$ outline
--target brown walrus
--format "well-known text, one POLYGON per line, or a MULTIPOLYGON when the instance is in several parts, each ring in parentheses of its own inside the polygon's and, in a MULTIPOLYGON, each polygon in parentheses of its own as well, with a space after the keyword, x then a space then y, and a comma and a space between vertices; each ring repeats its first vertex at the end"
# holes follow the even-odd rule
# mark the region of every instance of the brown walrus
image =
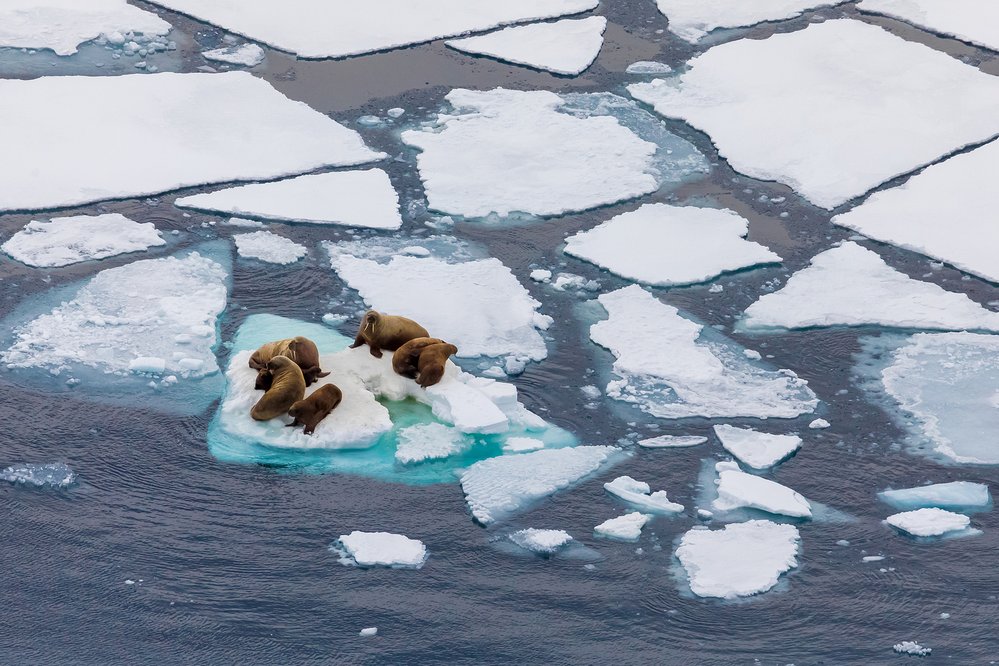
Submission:
POLYGON ((427 345, 420 353, 417 366, 418 373, 415 379, 418 384, 424 388, 437 384, 443 376, 448 358, 458 352, 456 345, 446 343, 427 345))
POLYGON ((308 435, 313 433, 318 423, 324 419, 342 401, 342 392, 335 384, 327 384, 314 391, 310 396, 294 403, 287 413, 295 419, 289 426, 304 425, 304 434, 308 435))
MULTIPOLYGON (((249 367, 258 370, 265 369, 269 360, 277 356, 285 356, 296 362, 303 372, 307 387, 315 382, 318 378, 328 376, 329 372, 321 371, 319 352, 315 343, 304 336, 297 337, 269 342, 262 346, 252 354, 249 360, 249 367)), ((267 390, 266 376, 259 372, 256 384, 257 389, 267 390)))
POLYGON ((382 349, 394 351, 410 340, 422 337, 429 337, 427 330, 414 321, 404 317, 384 314, 378 312, 374 310, 368 310, 363 317, 355 340, 350 348, 356 348, 366 343, 369 345, 371 354, 377 358, 382 358, 382 349))
POLYGON ((415 379, 418 372, 418 360, 422 351, 429 345, 444 344, 443 340, 427 337, 420 337, 409 341, 402 345, 394 352, 392 362, 393 370, 398 374, 408 378, 415 379))
POLYGON ((299 366, 290 358, 283 356, 276 356, 268 361, 267 367, 272 377, 271 386, 251 409, 251 416, 254 420, 265 421, 284 414, 297 402, 303 399, 306 387, 304 376, 299 366))

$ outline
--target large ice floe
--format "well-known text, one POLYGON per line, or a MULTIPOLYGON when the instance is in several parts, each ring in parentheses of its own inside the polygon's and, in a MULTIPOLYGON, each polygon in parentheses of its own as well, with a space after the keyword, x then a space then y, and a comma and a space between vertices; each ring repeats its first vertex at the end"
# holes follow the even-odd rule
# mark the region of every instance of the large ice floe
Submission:
POLYGON ((620 453, 620 449, 608 446, 579 446, 543 450, 520 454, 490 458, 471 465, 461 476, 461 484, 470 510, 475 520, 484 525, 489 525, 526 509, 533 503, 568 487, 616 460, 620 453))
POLYGON ((665 130, 653 117, 628 100, 608 93, 559 95, 548 91, 518 91, 499 88, 489 91, 453 90, 445 97, 454 110, 440 113, 434 126, 402 132, 402 141, 420 150, 417 163, 431 209, 471 218, 490 216, 508 217, 512 214, 555 215, 604 205, 654 192, 665 181, 677 182, 707 169, 706 159, 688 142, 665 130))
POLYGON ((857 6, 860 11, 880 14, 905 21, 939 34, 954 37, 960 40, 999 52, 999 6, 989 0, 862 0, 857 6))
POLYGON ((384 532, 364 532, 355 530, 349 534, 343 535, 331 546, 331 550, 339 554, 341 563, 349 566, 368 567, 382 567, 416 569, 422 568, 429 555, 426 546, 420 541, 402 535, 384 532))
POLYGON ((307 248, 289 239, 265 230, 253 232, 237 234, 233 237, 239 256, 276 264, 290 264, 296 262, 307 254, 307 248))
POLYGON ((992 175, 999 170, 999 140, 985 145, 928 167, 899 186, 874 193, 859 206, 832 218, 833 223, 856 231, 873 239, 898 246, 943 261, 971 274, 999 283, 999 224, 982 222, 990 219, 999 205, 999 189, 995 188, 992 175))
POLYGON ((896 509, 911 510, 926 508, 935 508, 963 512, 989 510, 993 504, 987 484, 964 481, 955 481, 901 489, 889 489, 878 493, 878 498, 896 509))
POLYGON ((876 26, 848 19, 813 24, 801 31, 777 34, 763 40, 740 40, 720 45, 689 61, 689 69, 675 79, 629 85, 631 94, 667 117, 683 119, 708 134, 720 153, 738 171, 762 180, 775 180, 790 186, 817 205, 832 209, 892 178, 932 162, 960 148, 986 140, 999 133, 999 79, 927 46, 901 39, 876 26))
POLYGON ((648 483, 638 481, 629 476, 616 477, 613 481, 604 484, 605 490, 616 497, 638 509, 651 513, 674 514, 683 512, 684 506, 669 500, 666 491, 660 490, 652 493, 648 483))
POLYGON ((743 509, 754 509, 772 514, 797 518, 812 518, 812 505, 800 494, 788 487, 770 480, 741 471, 735 462, 718 462, 715 467, 718 474, 716 497, 712 504, 712 508, 721 512, 727 512, 743 509))
POLYGON ((67 488, 75 482, 77 477, 75 473, 70 467, 63 463, 36 464, 26 463, 21 463, 0 470, 0 480, 16 484, 21 484, 39 487, 67 488))
POLYGON ((338 225, 393 230, 401 228, 402 221, 399 211, 399 199, 386 173, 380 168, 304 175, 281 181, 252 184, 179 198, 174 202, 177 207, 278 221, 338 225))
POLYGON ((618 377, 607 383, 606 392, 610 397, 638 405, 642 410, 659 418, 722 417, 792 418, 814 410, 818 400, 805 382, 789 370, 775 370, 762 361, 747 358, 742 347, 713 330, 681 316, 677 309, 660 301, 641 287, 634 285, 599 296, 598 301, 606 312, 606 319, 590 326, 590 337, 596 343, 610 350, 615 357, 612 372, 618 377))
POLYGON ((360 135, 303 104, 284 97, 263 80, 243 71, 218 74, 184 74, 166 73, 113 76, 56 76, 25 80, 0 80, 0 146, 19 159, 0 165, 0 210, 37 210, 154 193, 213 182, 275 178, 305 172, 319 167, 355 165, 384 157, 364 145, 360 135), (86 99, 86 105, 66 105, 61 100, 86 99))
POLYGON ((353 473, 412 483, 454 482, 454 470, 491 456, 501 455, 506 439, 528 436, 555 447, 576 443, 573 437, 527 410, 517 399, 517 389, 511 384, 471 375, 449 362, 442 382, 426 389, 392 371, 390 353, 376 360, 366 347, 348 349, 353 340, 326 326, 268 314, 255 314, 244 320, 232 342, 232 354, 225 374, 227 385, 222 402, 208 430, 209 450, 221 460, 263 464, 306 471, 353 473), (256 372, 248 367, 249 354, 266 342, 302 335, 317 343, 323 370, 332 373, 306 389, 307 395, 327 384, 334 383, 343 393, 342 403, 307 436, 300 428, 287 428, 290 416, 263 422, 252 420, 249 410, 262 394, 254 388, 256 372))
POLYGON ((0 353, 0 360, 19 377, 56 382, 80 395, 135 401, 137 395, 152 393, 155 397, 143 401, 143 406, 158 408, 169 405, 171 409, 199 410, 216 397, 221 381, 214 351, 217 341, 217 319, 226 306, 230 257, 228 246, 210 242, 192 251, 164 258, 143 260, 102 271, 83 284, 57 291, 54 299, 35 299, 7 319, 5 328, 12 331, 7 339, 10 345, 0 353), (51 300, 61 303, 52 309, 51 300))
POLYGON ((485 35, 447 41, 447 45, 457 50, 478 55, 484 55, 508 62, 565 75, 578 75, 590 66, 596 58, 603 43, 603 35, 607 22, 603 16, 593 16, 582 19, 568 19, 551 23, 543 23, 508 28, 485 35))
POLYGON ((793 455, 802 444, 802 439, 796 435, 773 434, 724 424, 714 426, 714 431, 724 448, 742 463, 753 469, 762 470, 772 467, 793 455))
POLYGON ((691 590, 696 596, 729 599, 753 595, 767 591, 776 586, 781 575, 798 565, 800 537, 797 527, 764 520, 752 520, 742 523, 729 524, 719 530, 700 528, 691 529, 682 536, 675 554, 684 570, 691 590))
POLYGON ((912 329, 941 330, 975 330, 999 332, 999 314, 985 309, 963 294, 947 291, 934 284, 913 279, 887 265, 878 254, 853 242, 846 243, 816 255, 809 266, 794 274, 780 290, 762 296, 746 310, 741 325, 750 329, 782 328, 787 329, 838 326, 876 326, 912 329))
POLYGON ((618 517, 609 519, 594 527, 594 534, 599 537, 620 541, 633 542, 638 540, 644 527, 654 516, 635 511, 618 517))
POLYGON ((760 22, 781 20, 795 17, 810 9, 838 4, 845 0, 759 0, 749 3, 738 0, 656 0, 660 12, 667 17, 669 31, 689 42, 695 43, 712 31, 719 28, 731 28, 751 26, 760 22))
POLYGON ((966 535, 980 532, 970 528, 970 518, 964 515, 937 508, 924 508, 891 515, 884 521, 889 525, 909 535, 916 537, 930 537, 966 535))
POLYGON ((744 239, 748 232, 748 221, 734 211, 657 203, 644 205, 636 210, 618 215, 590 230, 567 237, 565 253, 589 261, 623 277, 656 286, 673 286, 707 281, 725 272, 738 270, 762 264, 779 263, 782 259, 762 245, 744 239))
POLYGON ((77 0, 5 0, 0 6, 0 47, 36 49, 50 49, 62 57, 76 54, 78 45, 103 37, 119 38, 125 33, 140 33, 151 36, 167 34, 171 29, 171 25, 155 14, 129 4, 124 0, 88 0, 84 3, 77 0))
POLYGON ((45 221, 32 221, 6 241, 0 248, 13 258, 25 264, 37 267, 58 267, 89 260, 97 260, 125 253, 143 251, 151 247, 163 245, 167 243, 152 223, 138 223, 120 214, 111 213, 93 216, 84 215, 56 218, 45 221))

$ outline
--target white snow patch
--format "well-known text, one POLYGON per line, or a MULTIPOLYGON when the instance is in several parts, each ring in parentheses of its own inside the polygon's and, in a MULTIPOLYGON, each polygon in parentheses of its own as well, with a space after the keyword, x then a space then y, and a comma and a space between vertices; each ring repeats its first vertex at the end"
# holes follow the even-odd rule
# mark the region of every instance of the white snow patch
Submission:
POLYGON ((243 257, 257 259, 265 262, 277 264, 290 264, 296 262, 307 254, 307 248, 291 240, 268 231, 259 231, 250 233, 238 234, 233 237, 239 255, 243 257))
POLYGON ((244 44, 237 46, 227 46, 202 52, 202 56, 207 60, 248 67, 253 67, 260 64, 265 58, 265 53, 263 49, 255 44, 244 44))
POLYGON ((518 546, 535 553, 546 555, 553 554, 571 542, 573 538, 569 533, 563 530, 527 528, 510 534, 509 539, 518 546))
POLYGON ((714 425, 714 432, 726 450, 747 466, 759 470, 767 469, 790 457, 802 444, 802 439, 796 435, 785 435, 766 433, 750 429, 740 428, 728 425, 714 425))
POLYGON ((665 491, 652 492, 648 483, 638 481, 629 476, 620 476, 611 481, 604 484, 605 490, 615 496, 641 510, 653 513, 681 513, 684 509, 683 505, 670 501, 665 491))
POLYGON ((920 537, 933 537, 968 529, 970 524, 970 517, 938 508, 923 508, 895 514, 886 518, 885 522, 890 525, 913 536, 920 537))
POLYGON ((667 29, 688 42, 695 43, 712 31, 718 28, 732 28, 749 26, 766 21, 776 21, 795 17, 810 9, 839 4, 845 0, 755 0, 751 3, 740 0, 657 0, 658 9, 668 18, 667 29))
POLYGON ((687 436, 661 435, 656 437, 643 439, 637 442, 638 446, 645 448, 682 448, 696 446, 707 442, 707 438, 702 436, 687 436))
POLYGON ((951 36, 963 41, 999 52, 999 6, 989 0, 864 0, 856 5, 861 11, 881 14, 914 24, 935 33, 951 36))
POLYGON ((743 472, 733 462, 720 462, 715 466, 719 476, 717 490, 718 496, 713 503, 713 508, 719 511, 729 511, 742 508, 756 509, 778 515, 803 518, 810 518, 812 514, 809 502, 797 492, 788 487, 770 480, 743 472))
POLYGON ((384 532, 364 532, 355 530, 349 534, 340 536, 333 548, 341 554, 341 563, 352 566, 367 567, 382 566, 387 567, 417 569, 422 568, 428 556, 426 546, 420 541, 402 535, 384 532))
POLYGON ((15 259, 30 266, 41 267, 58 267, 84 261, 97 260, 125 253, 143 251, 150 247, 164 245, 165 241, 152 223, 139 223, 116 213, 93 216, 84 215, 56 218, 46 221, 33 220, 4 243, 0 249, 15 259))
POLYGON ((462 452, 468 448, 469 444, 460 431, 454 428, 438 423, 429 423, 411 426, 398 431, 399 439, 395 456, 398 462, 404 464, 410 464, 433 460, 443 459, 462 452))
POLYGON ((597 536, 620 541, 637 541, 641 534, 642 529, 648 521, 652 519, 653 515, 636 512, 632 512, 618 517, 606 520, 594 528, 594 532, 597 536))
POLYGON ((878 493, 879 499, 894 507, 907 510, 926 508, 936 508, 952 510, 987 509, 992 502, 988 486, 986 484, 963 481, 956 481, 895 490, 891 489, 878 493))

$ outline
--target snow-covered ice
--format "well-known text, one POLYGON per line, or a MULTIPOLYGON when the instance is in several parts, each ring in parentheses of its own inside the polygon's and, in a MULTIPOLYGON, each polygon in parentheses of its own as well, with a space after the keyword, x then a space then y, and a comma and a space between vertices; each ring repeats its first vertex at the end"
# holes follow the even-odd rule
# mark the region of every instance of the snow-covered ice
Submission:
POLYGON ((812 421, 808 424, 808 429, 825 429, 830 427, 832 425, 826 420, 821 418, 817 418, 812 421))
POLYGON ((794 274, 780 290, 762 296, 745 311, 742 325, 748 328, 797 328, 876 325, 886 327, 938 330, 978 330, 999 332, 999 314, 987 310, 962 293, 947 291, 935 284, 914 279, 888 266, 878 254, 852 241, 815 255, 809 266, 794 274))
POLYGON ((730 425, 714 425, 714 431, 725 449, 741 462, 754 469, 761 470, 770 468, 791 456, 802 444, 802 439, 796 435, 786 435, 761 432, 751 429, 735 427, 730 425))
POLYGON ((800 518, 810 518, 812 514, 811 505, 803 496, 788 487, 770 480, 741 471, 735 462, 720 462, 715 466, 718 473, 717 497, 711 507, 718 511, 730 511, 743 508, 756 509, 772 514, 800 518))
POLYGON ((261 63, 265 58, 265 53, 263 49, 255 44, 244 44, 237 46, 227 46, 202 52, 202 55, 206 60, 248 67, 253 67, 261 63))
POLYGON ((594 527, 595 535, 613 540, 633 542, 639 539, 643 527, 654 517, 649 514, 644 514, 636 511, 615 518, 609 519, 594 527))
POLYGON ((507 439, 503 446, 504 453, 522 453, 542 449, 545 445, 543 441, 535 438, 527 437, 512 437, 507 439))
POLYGON ((788 370, 774 371, 761 362, 745 359, 742 348, 711 329, 681 317, 677 309, 660 301, 639 286, 633 285, 599 296, 598 301, 607 313, 607 319, 590 326, 590 337, 596 343, 610 350, 616 358, 612 370, 619 378, 609 382, 606 390, 610 397, 636 404, 643 410, 659 418, 679 418, 692 416, 725 417, 792 418, 811 411, 817 406, 817 399, 805 382, 788 370))
POLYGON ((932 652, 932 648, 925 647, 914 641, 903 641, 894 645, 893 649, 896 653, 922 657, 930 655, 932 652))
POLYGON ((970 523, 970 518, 962 514, 952 512, 937 508, 924 508, 891 515, 884 521, 895 528, 916 537, 933 537, 968 530, 970 523))
POLYGON ((391 230, 399 229, 402 225, 398 196, 385 172, 379 168, 306 175, 274 182, 252 184, 179 198, 174 203, 179 207, 280 221, 351 226, 391 230))
POLYGON ((469 507, 475 519, 486 526, 525 508, 533 502, 548 496, 577 482, 613 461, 620 449, 608 446, 580 446, 555 449, 546 449, 528 453, 492 458, 475 463, 461 475, 461 484, 469 507))
POLYGON ((155 4, 183 13, 304 58, 337 58, 385 50, 489 29, 508 24, 581 13, 597 6, 597 0, 511 0, 469 3, 465 0, 379 0, 362 4, 321 0, 286 0, 278 13, 267 0, 155 0, 155 4))
POLYGON ((239 256, 256 259, 269 263, 280 264, 288 264, 295 263, 307 254, 307 248, 287 238, 268 231, 258 231, 249 233, 237 234, 233 237, 239 256))
POLYGON ((881 14, 905 21, 939 34, 951 36, 963 41, 999 52, 999 6, 989 0, 862 0, 856 7, 862 11, 881 14))
POLYGON ((702 436, 689 436, 661 435, 655 437, 643 439, 637 442, 638 446, 645 448, 682 448, 696 446, 707 442, 707 438, 702 436))
POLYGON ((744 27, 767 21, 776 21, 795 17, 810 9, 838 4, 845 0, 756 0, 752 2, 745 2, 741 0, 656 0, 659 9, 668 19, 667 29, 688 42, 695 43, 715 29, 744 27))
POLYGON ((74 484, 77 475, 65 463, 36 464, 23 463, 8 467, 0 471, 0 480, 39 487, 46 487, 64 488, 74 484))
POLYGON ((881 28, 858 21, 846 19, 813 24, 800 31, 776 34, 764 40, 743 39, 720 45, 689 61, 689 69, 674 80, 660 80, 628 86, 630 93, 666 117, 683 119, 706 133, 735 170, 761 180, 774 180, 788 185, 819 206, 832 209, 894 177, 934 161, 958 149, 999 135, 999 80, 930 47, 896 37, 881 28))
POLYGON ((47 221, 33 220, 4 243, 0 248, 13 258, 27 265, 38 267, 58 267, 84 261, 97 260, 125 253, 143 251, 150 247, 164 245, 166 241, 152 223, 139 223, 117 213, 92 216, 85 215, 55 218, 47 221))
POLYGON ((999 141, 994 141, 983 146, 932 165, 897 187, 876 192, 860 205, 831 219, 833 223, 851 229, 871 238, 926 255, 993 282, 999 282, 999 264, 994 260, 999 254, 999 224, 985 223, 999 206, 999 194, 991 176, 999 170, 999 141))
POLYGON ((652 493, 648 483, 638 481, 629 476, 620 476, 611 481, 604 484, 605 490, 618 498, 640 510, 653 513, 675 514, 683 512, 684 506, 669 500, 666 491, 661 490, 652 493))
POLYGON ((360 135, 301 103, 284 97, 266 82, 244 71, 215 74, 164 73, 114 76, 49 76, 28 80, 0 79, 0 143, 7 154, 19 156, 0 165, 0 210, 37 210, 147 194, 214 182, 273 178, 300 173, 321 167, 355 165, 384 157, 364 145, 360 135), (88 100, 86 104, 63 104, 72 99, 88 100))
POLYGON ((352 566, 367 567, 384 566, 382 567, 416 569, 422 568, 428 557, 427 548, 422 542, 402 535, 384 532, 364 532, 355 530, 349 534, 341 535, 331 548, 341 555, 341 563, 352 566))
POLYGON ((987 484, 964 481, 955 481, 902 489, 890 489, 878 493, 878 498, 893 507, 904 510, 911 510, 923 508, 937 508, 958 511, 984 510, 991 507, 992 501, 987 484))
POLYGON ((568 19, 550 23, 542 23, 508 28, 485 35, 447 41, 446 45, 458 50, 473 54, 488 56, 508 62, 565 75, 578 75, 588 68, 596 58, 603 43, 603 35, 607 22, 603 16, 592 16, 582 19, 568 19))
POLYGON ((753 520, 742 523, 729 524, 719 530, 693 529, 684 534, 675 553, 685 571, 692 592, 697 596, 729 599, 762 593, 774 587, 782 574, 797 566, 800 540, 798 529, 792 525, 780 524, 765 520, 753 520))
POLYGON ((573 541, 573 537, 565 530, 528 528, 509 534, 509 539, 518 546, 535 553, 545 555, 553 554, 573 541))
POLYGON ((369 637, 377 635, 378 631, 377 627, 368 627, 360 630, 358 635, 362 637, 369 637))
POLYGON ((399 440, 395 456, 396 460, 402 464, 412 464, 432 460, 447 458, 468 449, 471 443, 459 429, 439 423, 430 423, 410 426, 400 430, 398 434, 399 440))
POLYGON ((779 263, 781 258, 762 245, 744 239, 748 232, 748 220, 731 210, 668 205, 664 203, 644 204, 636 210, 618 215, 594 228, 566 238, 565 253, 584 259, 623 277, 656 286, 670 286, 704 282, 724 273, 762 264, 779 263))

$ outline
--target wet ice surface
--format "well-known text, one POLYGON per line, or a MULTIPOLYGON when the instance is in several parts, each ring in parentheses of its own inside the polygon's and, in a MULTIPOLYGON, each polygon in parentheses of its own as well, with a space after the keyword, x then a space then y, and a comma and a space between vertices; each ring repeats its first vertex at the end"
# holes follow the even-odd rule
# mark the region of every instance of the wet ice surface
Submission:
POLYGON ((910 488, 885 490, 877 494, 880 500, 896 508, 910 510, 924 508, 939 508, 957 511, 984 510, 990 508, 992 502, 988 486, 984 484, 965 481, 955 481, 910 488))
POLYGON ((90 260, 97 260, 125 253, 142 251, 154 246, 166 245, 166 241, 152 223, 139 223, 116 213, 94 216, 75 216, 32 221, 0 246, 5 253, 27 265, 39 267, 57 267, 90 260))

